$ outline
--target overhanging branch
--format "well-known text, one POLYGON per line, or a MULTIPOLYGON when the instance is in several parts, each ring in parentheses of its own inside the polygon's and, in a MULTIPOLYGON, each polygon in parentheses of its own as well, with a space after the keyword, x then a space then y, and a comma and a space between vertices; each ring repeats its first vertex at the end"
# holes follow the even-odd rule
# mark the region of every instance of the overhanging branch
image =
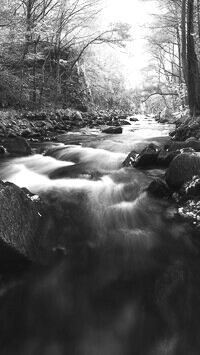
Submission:
POLYGON ((167 93, 159 92, 156 92, 149 94, 147 98, 145 98, 142 102, 144 103, 151 97, 155 95, 166 96, 178 96, 178 93, 174 92, 167 93))

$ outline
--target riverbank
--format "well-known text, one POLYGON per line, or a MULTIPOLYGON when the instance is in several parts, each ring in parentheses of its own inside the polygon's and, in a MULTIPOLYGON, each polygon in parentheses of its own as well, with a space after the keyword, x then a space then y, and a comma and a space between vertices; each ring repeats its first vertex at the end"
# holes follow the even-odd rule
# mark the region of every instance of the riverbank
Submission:
POLYGON ((157 122, 162 123, 164 123, 175 124, 175 128, 170 134, 171 137, 175 140, 180 141, 184 141, 189 138, 193 137, 199 140, 200 136, 200 117, 196 117, 192 118, 187 110, 183 113, 176 113, 172 114, 164 115, 160 117, 156 117, 157 122))
POLYGON ((71 109, 59 109, 51 112, 39 111, 38 112, 26 111, 21 112, 15 111, 0 111, 0 139, 7 138, 23 137, 33 142, 40 141, 57 141, 57 135, 76 130, 86 127, 90 128, 99 127, 103 125, 112 126, 120 126, 129 123, 125 120, 132 114, 119 111, 94 110, 90 112, 82 112, 71 109))

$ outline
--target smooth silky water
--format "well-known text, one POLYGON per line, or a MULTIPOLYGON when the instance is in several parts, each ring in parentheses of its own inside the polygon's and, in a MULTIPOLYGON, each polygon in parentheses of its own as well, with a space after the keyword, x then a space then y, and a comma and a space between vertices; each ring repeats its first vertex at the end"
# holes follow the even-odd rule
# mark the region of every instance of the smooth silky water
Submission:
POLYGON ((125 168, 121 165, 129 152, 134 149, 139 152, 149 143, 162 144, 167 140, 169 131, 172 127, 159 124, 152 119, 139 116, 139 121, 124 127, 122 135, 105 135, 96 130, 83 129, 79 132, 67 134, 59 137, 59 143, 35 145, 35 154, 28 157, 10 159, 1 163, 0 178, 29 189, 33 193, 41 196, 44 201, 53 206, 51 218, 47 224, 45 237, 50 249, 64 251, 63 256, 52 266, 38 268, 33 267, 23 281, 3 298, 0 314, 3 354, 38 355, 147 355, 200 355, 200 261, 198 251, 191 242, 189 226, 177 217, 175 206, 167 201, 153 198, 145 190, 154 178, 163 176, 164 170, 140 170, 132 168, 125 168))

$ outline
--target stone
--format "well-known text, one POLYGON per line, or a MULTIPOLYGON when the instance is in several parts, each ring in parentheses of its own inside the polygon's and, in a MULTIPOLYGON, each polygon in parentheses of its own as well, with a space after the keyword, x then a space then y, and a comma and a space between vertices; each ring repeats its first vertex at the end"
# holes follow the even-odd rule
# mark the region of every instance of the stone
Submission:
POLYGON ((200 140, 191 137, 184 141, 173 141, 166 145, 165 144, 165 149, 169 150, 167 151, 172 151, 179 150, 185 148, 192 148, 196 151, 200 151, 200 140))
POLYGON ((151 143, 141 151, 141 152, 137 157, 134 164, 134 167, 139 167, 143 168, 148 167, 153 165, 157 162, 157 158, 159 153, 158 147, 151 143))
POLYGON ((200 152, 200 140, 196 139, 191 137, 192 138, 187 139, 186 142, 186 147, 189 147, 194 149, 195 151, 200 152))
POLYGON ((131 123, 129 121, 125 120, 120 120, 120 124, 123 125, 131 125, 131 123))
POLYGON ((130 152, 127 157, 122 164, 125 168, 126 167, 134 166, 136 159, 139 155, 139 153, 137 153, 137 152, 133 150, 133 151, 130 152))
POLYGON ((5 146, 8 152, 15 155, 30 155, 31 153, 31 148, 29 144, 26 140, 25 138, 21 137, 17 137, 6 141, 5 146))
POLYGON ((166 150, 163 148, 159 151, 157 159, 157 162, 159 166, 168 167, 171 162, 175 157, 176 156, 179 154, 180 154, 180 152, 179 150, 171 151, 166 150))
POLYGON ((183 153, 178 155, 172 160, 166 173, 166 181, 169 186, 175 189, 179 189, 184 183, 191 179, 195 175, 199 175, 200 173, 200 157, 195 153, 183 153))
POLYGON ((171 197, 171 193, 170 190, 166 184, 166 183, 159 179, 156 179, 151 182, 147 189, 147 192, 154 196, 154 197, 159 198, 167 198, 171 197))
POLYGON ((136 122, 140 120, 139 119, 135 117, 130 117, 130 121, 132 122, 136 122))
POLYGON ((4 182, 0 180, 0 204, 1 208, 0 231, 0 241, 13 249, 30 260, 33 261, 38 261, 38 250, 40 242, 42 238, 42 232, 44 223, 41 205, 39 200, 35 201, 33 196, 27 194, 17 186, 9 182, 4 182))
POLYGON ((193 176, 193 178, 189 181, 185 183, 181 192, 182 192, 182 195, 184 195, 188 198, 200 199, 200 176, 193 176))
POLYGON ((187 124, 182 124, 182 125, 178 127, 175 131, 170 132, 170 136, 174 137, 174 139, 179 141, 183 141, 190 137, 191 135, 191 131, 187 124))
POLYGON ((118 126, 117 127, 115 126, 111 126, 107 128, 103 130, 102 129, 102 133, 113 134, 121 134, 122 132, 122 127, 118 126))
POLYGON ((27 128, 25 129, 21 132, 21 136, 23 137, 27 137, 30 136, 32 132, 31 129, 27 128))
POLYGON ((0 155, 4 155, 6 151, 4 147, 2 146, 0 146, 0 155))

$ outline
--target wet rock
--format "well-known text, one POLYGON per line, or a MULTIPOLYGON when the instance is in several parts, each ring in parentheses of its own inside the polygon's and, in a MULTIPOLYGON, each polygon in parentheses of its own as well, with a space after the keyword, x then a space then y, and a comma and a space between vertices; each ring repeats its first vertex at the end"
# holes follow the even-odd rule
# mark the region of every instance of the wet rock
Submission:
POLYGON ((170 152, 182 149, 186 147, 187 147, 187 143, 184 141, 172 141, 168 143, 164 146, 164 148, 166 151, 170 151, 170 152))
POLYGON ((130 152, 127 157, 122 164, 125 168, 126 167, 134 166, 136 159, 139 155, 139 153, 137 153, 137 152, 133 150, 133 151, 130 152))
POLYGON ((21 136, 23 137, 27 137, 30 136, 32 132, 31 129, 27 128, 25 129, 21 132, 21 136))
POLYGON ((182 217, 192 228, 192 240, 196 246, 197 245, 200 249, 200 176, 194 176, 191 180, 184 183, 182 187, 180 188, 178 192, 174 193, 172 197, 173 197, 177 204, 178 208, 178 215, 182 217))
POLYGON ((99 179, 101 175, 100 172, 87 169, 86 169, 84 164, 78 163, 74 165, 60 167, 56 169, 53 171, 48 175, 50 179, 72 178, 74 178, 80 177, 80 175, 84 175, 84 178, 87 179, 97 180, 99 179))
POLYGON ((31 148, 29 144, 26 140, 25 138, 21 137, 16 137, 16 138, 8 140, 5 142, 5 146, 8 152, 15 155, 27 155, 31 154, 31 148))
POLYGON ((149 145, 141 151, 141 152, 137 157, 134 164, 134 167, 139 167, 143 168, 148 167, 153 165, 157 162, 157 158, 159 153, 158 147, 153 144, 151 144, 149 145))
POLYGON ((190 198, 196 199, 200 199, 200 176, 193 176, 193 178, 189 181, 185 183, 181 189, 181 196, 187 197, 187 199, 192 199, 190 198))
POLYGON ((171 162, 175 157, 176 156, 181 153, 180 152, 179 150, 171 151, 169 151, 163 148, 159 151, 157 159, 157 163, 159 166, 168 167, 171 162))
POLYGON ((166 184, 166 183, 159 179, 156 179, 151 182, 147 189, 147 192, 154 196, 154 197, 159 198, 167 198, 171 197, 171 192, 169 188, 166 184))
POLYGON ((14 138, 18 136, 17 135, 16 133, 12 131, 13 132, 9 131, 8 131, 6 135, 6 137, 10 138, 14 138))
POLYGON ((131 123, 129 121, 125 120, 120 120, 120 124, 123 125, 131 125, 131 123))
POLYGON ((165 144, 165 149, 167 149, 169 151, 182 150, 180 149, 187 148, 191 148, 195 150, 196 151, 200 151, 200 140, 197 139, 193 137, 191 137, 184 141, 173 141, 166 145, 165 144))
POLYGON ((6 151, 4 147, 2 146, 0 146, 0 156, 5 154, 6 151))
POLYGON ((166 173, 166 181, 169 186, 173 188, 178 189, 186 182, 191 179, 195 175, 196 175, 200 174, 200 158, 197 154, 193 153, 182 153, 175 157, 170 164, 168 169, 166 173))
POLYGON ((18 253, 23 255, 30 260, 34 261, 38 261, 38 250, 40 242, 40 238, 42 238, 43 223, 44 223, 41 212, 42 210, 41 205, 39 201, 35 202, 33 197, 27 195, 24 191, 14 184, 7 182, 5 183, 0 180, 0 204, 1 208, 0 231, 0 241, 18 252, 18 253))
POLYGON ((186 147, 188 147, 192 148, 196 151, 199 152, 200 150, 200 140, 196 139, 192 137, 190 139, 189 137, 186 141, 186 147))
POLYGON ((101 131, 104 133, 111 134, 121 134, 122 132, 122 127, 118 126, 117 127, 115 126, 111 126, 101 131))
POLYGON ((174 139, 179 141, 183 141, 190 137, 191 135, 190 129, 189 129, 188 125, 184 125, 184 124, 180 126, 175 130, 176 131, 170 132, 170 136, 174 137, 174 139))
MULTIPOLYGON (((6 242, 0 238, 0 275, 4 274, 8 275, 8 273, 10 273, 14 274, 18 272, 22 271, 31 264, 30 260, 25 256, 16 250, 16 248, 10 245, 6 242)), ((1 288, 1 282, 0 285, 0 292, 2 291, 1 288)))
POLYGON ((136 122, 140 120, 139 119, 135 117, 130 117, 130 121, 132 122, 136 122))
POLYGON ((178 212, 179 216, 180 216, 192 226, 192 240, 197 247, 200 248, 200 201, 191 199, 192 200, 188 200, 180 206, 178 208, 178 212))
POLYGON ((161 123, 168 123, 168 118, 166 117, 159 117, 158 122, 161 123))

